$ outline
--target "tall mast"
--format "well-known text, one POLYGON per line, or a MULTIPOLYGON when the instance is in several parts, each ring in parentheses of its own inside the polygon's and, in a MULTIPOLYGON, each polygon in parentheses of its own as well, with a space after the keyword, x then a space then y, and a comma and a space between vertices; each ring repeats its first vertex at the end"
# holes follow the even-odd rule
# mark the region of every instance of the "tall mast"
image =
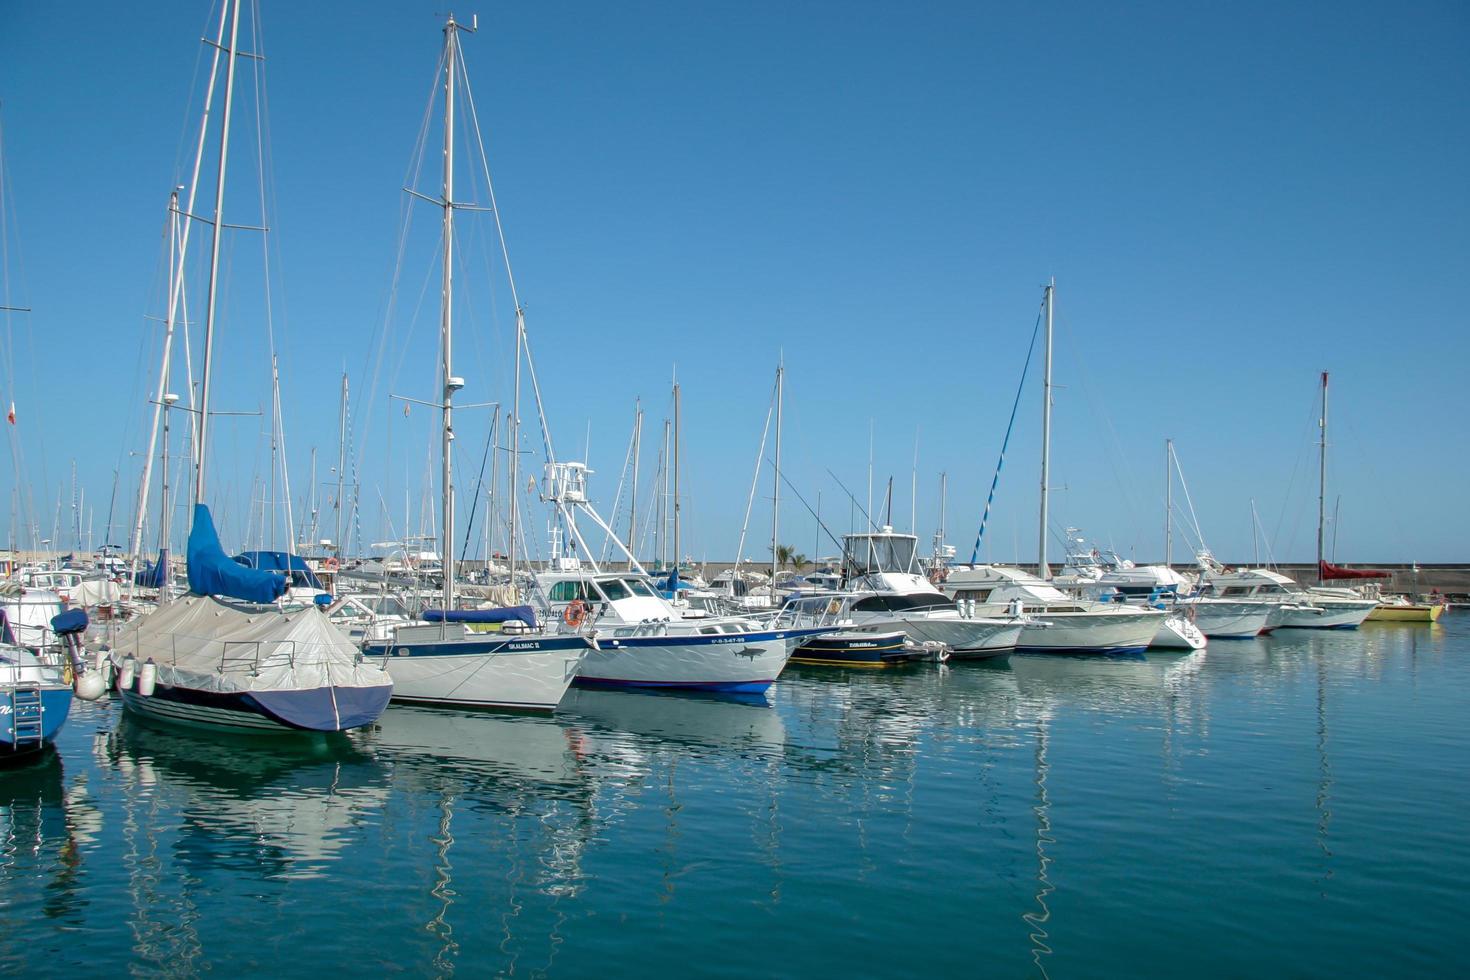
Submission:
POLYGON ((1048 497, 1051 414, 1053 315, 1055 279, 1045 287, 1046 328, 1044 354, 1043 410, 1040 485, 1038 577, 1044 580, 1050 578, 1047 565, 1048 497))
POLYGON ((1172 471, 1171 467, 1172 455, 1172 439, 1166 439, 1166 474, 1164 555, 1166 568, 1171 567, 1172 525, 1172 471))
POLYGON ((679 479, 680 406, 681 402, 679 384, 675 382, 673 388, 673 398, 674 404, 673 417, 672 468, 673 492, 673 567, 675 579, 681 561, 680 538, 681 533, 680 514, 681 509, 679 479))
POLYGON ((458 56, 457 33, 459 27, 451 14, 445 26, 444 130, 442 207, 443 211, 441 300, 442 390, 441 458, 443 607, 446 613, 454 608, 454 515, 452 469, 453 418, 452 401, 454 392, 463 386, 463 381, 455 376, 452 369, 453 225, 454 102, 458 56))
POLYGON ((510 585, 513 599, 518 595, 516 573, 518 537, 517 533, 518 513, 519 435, 520 422, 519 417, 522 365, 522 351, 524 340, 524 321, 523 310, 516 308, 516 335, 513 397, 509 421, 509 535, 508 560, 510 585))
POLYGON ((639 479, 639 464, 641 453, 641 429, 643 417, 641 399, 635 399, 635 421, 630 513, 627 550, 630 556, 629 567, 632 571, 636 536, 637 508, 637 491, 639 479))
POLYGON ((1317 535, 1317 569, 1319 586, 1324 583, 1322 576, 1322 564, 1324 556, 1325 498, 1327 451, 1328 389, 1328 372, 1324 371, 1321 374, 1321 413, 1319 421, 1320 438, 1319 443, 1319 509, 1317 535))
POLYGON ((230 125, 237 59, 237 43, 240 15, 240 0, 233 0, 229 44, 225 54, 227 59, 225 95, 223 108, 211 235, 210 269, 208 279, 203 360, 196 446, 196 474, 194 501, 196 505, 204 504, 206 488, 210 385, 216 317, 221 236, 223 229, 222 210, 227 166, 230 125))
POLYGON ((334 541, 335 553, 339 564, 344 556, 343 545, 343 502, 345 466, 346 420, 349 394, 348 375, 343 371, 339 412, 339 458, 337 470, 337 489, 335 501, 335 531, 334 541))
POLYGON ((779 537, 779 502, 782 426, 782 416, 784 392, 784 364, 778 364, 776 379, 776 424, 773 487, 771 600, 774 606, 776 599, 775 585, 778 568, 777 550, 779 537))
POLYGON ((669 460, 670 452, 670 420, 665 418, 663 429, 663 443, 661 451, 660 465, 663 485, 659 498, 658 518, 659 522, 657 541, 657 556, 659 563, 667 569, 667 559, 669 543, 670 497, 671 482, 669 460))

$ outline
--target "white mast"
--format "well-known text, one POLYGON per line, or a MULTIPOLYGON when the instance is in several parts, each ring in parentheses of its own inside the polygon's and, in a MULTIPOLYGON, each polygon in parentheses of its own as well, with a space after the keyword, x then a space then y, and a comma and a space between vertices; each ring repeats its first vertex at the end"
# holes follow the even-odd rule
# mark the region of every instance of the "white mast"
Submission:
POLYGON ((680 406, 681 402, 679 383, 675 382, 673 388, 673 433, 672 454, 673 506, 673 567, 675 579, 681 560, 681 532, 680 513, 681 509, 679 479, 680 406))
POLYGON ((1165 542, 1164 555, 1166 568, 1171 567, 1172 526, 1172 470, 1171 465, 1172 451, 1172 439, 1166 439, 1166 483, 1165 506, 1165 542))
POLYGON ((1322 564, 1324 556, 1325 498, 1327 453, 1328 387, 1328 372, 1324 371, 1321 374, 1321 415, 1319 421, 1320 436, 1319 443, 1319 509, 1317 533, 1317 576, 1319 586, 1325 583, 1322 577, 1322 564))
POLYGON ((349 393, 348 378, 345 370, 342 377, 341 397, 339 411, 339 458, 337 470, 337 483, 335 503, 336 513, 334 539, 335 554, 339 564, 343 558, 343 502, 345 466, 346 420, 349 393))
POLYGON ((463 380, 455 376, 452 369, 453 225, 454 101, 458 60, 457 32, 461 29, 451 14, 445 26, 445 91, 442 207, 443 211, 441 303, 442 393, 441 452, 443 607, 446 613, 454 608, 454 495, 452 465, 453 422, 452 401, 454 393, 465 385, 463 380))
POLYGON ((525 332, 523 310, 518 306, 516 313, 516 331, 514 387, 509 429, 509 539, 508 560, 510 586, 513 600, 518 597, 516 572, 518 539, 517 541, 519 450, 519 408, 521 389, 521 363, 525 332))
POLYGON ((1044 362, 1042 443, 1040 481, 1038 577, 1044 580, 1050 579, 1047 565, 1048 495, 1051 414, 1053 314, 1055 279, 1045 287, 1046 328, 1044 362))
POLYGON ((776 603, 776 576, 778 569, 778 560, 777 551, 779 536, 779 516, 782 416, 784 389, 784 364, 778 363, 776 378, 776 422, 773 487, 771 600, 774 607, 776 603))
POLYGON ((210 383, 217 302, 221 235, 223 230, 222 210, 228 155, 230 120, 234 90, 240 10, 240 0, 233 0, 229 45, 225 52, 227 58, 225 96, 223 109, 214 208, 211 230, 211 247, 206 309, 204 347, 196 447, 196 474, 194 500, 196 506, 204 503, 206 489, 210 383))
MULTIPOLYGON (((635 401, 635 419, 630 511, 628 534, 628 552, 631 557, 634 553, 636 545, 637 491, 639 476, 639 465, 641 453, 641 430, 644 412, 641 408, 641 397, 635 401)), ((633 560, 630 556, 629 567, 631 571, 633 564, 633 560)))

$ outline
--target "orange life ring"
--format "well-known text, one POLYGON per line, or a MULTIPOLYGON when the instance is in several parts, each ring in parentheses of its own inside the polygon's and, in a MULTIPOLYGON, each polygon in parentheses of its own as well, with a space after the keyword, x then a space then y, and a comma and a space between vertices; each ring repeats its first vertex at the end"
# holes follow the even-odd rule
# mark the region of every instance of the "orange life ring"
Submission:
POLYGON ((586 617, 587 609, 586 603, 580 599, 575 599, 565 609, 563 613, 563 620, 569 626, 575 628, 580 626, 586 617))
POLYGON ((328 571, 335 571, 338 567, 338 560, 333 557, 329 557, 324 560, 323 565, 324 569, 328 571))

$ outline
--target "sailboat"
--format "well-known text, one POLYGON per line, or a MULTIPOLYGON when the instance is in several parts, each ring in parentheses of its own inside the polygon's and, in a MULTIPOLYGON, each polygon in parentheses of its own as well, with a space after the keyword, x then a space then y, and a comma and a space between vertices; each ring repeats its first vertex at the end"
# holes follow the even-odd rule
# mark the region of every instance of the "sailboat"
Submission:
POLYGON ((1153 643, 1167 614, 1160 610, 1070 598, 1049 582, 1050 572, 1047 561, 1051 419, 1053 313, 1055 282, 1044 287, 1045 331, 1038 560, 1038 573, 1034 576, 1013 567, 980 564, 952 570, 939 587, 947 596, 964 603, 969 614, 1026 616, 1016 650, 1046 653, 1141 653, 1153 643))
MULTIPOLYGON (((457 609, 452 466, 453 395, 464 386, 464 380, 454 375, 452 361, 453 318, 454 174, 454 99, 464 71, 458 32, 476 27, 459 25, 451 15, 444 26, 444 164, 442 198, 434 203, 442 208, 441 375, 442 401, 435 406, 441 412, 442 608, 425 610, 421 619, 397 626, 388 637, 363 645, 367 655, 381 658, 395 685, 394 700, 421 704, 551 712, 564 695, 592 641, 578 632, 546 633, 530 605, 484 610, 457 609)), ((524 329, 517 304, 518 342, 524 329)))
POLYGON ((1227 570, 1205 555, 1200 556, 1205 578, 1223 598, 1247 598, 1270 602, 1286 601, 1280 625, 1284 628, 1356 629, 1378 606, 1377 600, 1365 598, 1355 590, 1325 586, 1325 581, 1332 576, 1334 567, 1325 560, 1325 513, 1327 454, 1328 372, 1321 372, 1321 413, 1319 419, 1319 503, 1317 537, 1318 586, 1305 587, 1284 575, 1266 568, 1227 570))
POLYGON ((199 409, 196 424, 193 522, 187 545, 188 595, 134 621, 121 633, 112 652, 118 690, 126 710, 142 717, 213 729, 254 733, 293 731, 337 732, 373 723, 387 705, 392 682, 380 666, 366 662, 360 651, 314 605, 293 609, 278 603, 290 587, 288 577, 236 564, 222 549, 206 499, 212 357, 215 335, 225 183, 240 20, 240 0, 222 7, 210 86, 195 164, 196 184, 206 137, 209 107, 221 57, 225 59, 225 80, 213 217, 199 409))

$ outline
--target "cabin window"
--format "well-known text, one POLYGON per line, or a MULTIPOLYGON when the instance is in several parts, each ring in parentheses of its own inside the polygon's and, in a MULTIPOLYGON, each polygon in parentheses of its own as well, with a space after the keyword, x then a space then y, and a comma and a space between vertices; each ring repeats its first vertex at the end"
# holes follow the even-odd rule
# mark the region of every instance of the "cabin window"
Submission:
POLYGON ((601 580, 598 585, 608 601, 615 601, 631 597, 631 593, 626 585, 621 580, 601 580))
POLYGON ((640 580, 636 579, 624 580, 624 584, 630 589, 633 594, 645 597, 655 597, 653 590, 647 584, 640 580))
POLYGON ((1225 589, 1222 594, 1224 596, 1242 596, 1249 595, 1252 591, 1250 587, 1234 586, 1230 586, 1225 589))
POLYGON ((583 581, 568 580, 554 584, 550 592, 550 602, 570 602, 580 599, 584 601, 588 600, 588 592, 583 581))

